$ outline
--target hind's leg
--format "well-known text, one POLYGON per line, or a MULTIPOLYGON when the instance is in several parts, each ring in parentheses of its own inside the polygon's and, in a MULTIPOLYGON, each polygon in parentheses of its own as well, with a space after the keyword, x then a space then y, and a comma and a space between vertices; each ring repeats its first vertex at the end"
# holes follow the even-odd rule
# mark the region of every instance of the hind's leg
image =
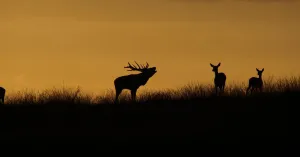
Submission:
POLYGON ((221 86, 223 85, 219 86, 219 96, 223 94, 223 86, 221 86))
POLYGON ((259 88, 260 92, 260 94, 263 90, 263 88, 262 87, 259 88))
POLYGON ((252 94, 255 89, 253 86, 251 89, 251 96, 252 94))
POLYGON ((246 91, 246 95, 248 95, 249 89, 250 91, 251 86, 249 85, 246 91))
POLYGON ((225 84, 226 86, 225 82, 222 87, 222 93, 226 92, 225 91, 225 84))
POLYGON ((219 86, 215 85, 215 94, 218 95, 218 87, 219 86))

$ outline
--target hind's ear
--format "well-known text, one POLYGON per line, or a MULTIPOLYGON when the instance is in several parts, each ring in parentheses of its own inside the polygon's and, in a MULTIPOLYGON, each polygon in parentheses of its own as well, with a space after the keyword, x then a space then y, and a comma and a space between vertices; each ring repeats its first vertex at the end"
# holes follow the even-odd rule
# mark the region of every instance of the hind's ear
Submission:
POLYGON ((219 67, 221 64, 220 62, 217 66, 219 67))
POLYGON ((257 67, 256 69, 258 71, 259 71, 257 67))
POLYGON ((264 67, 262 70, 263 73, 264 69, 264 67))
POLYGON ((214 65, 210 63, 210 66, 213 67, 214 67, 214 65))

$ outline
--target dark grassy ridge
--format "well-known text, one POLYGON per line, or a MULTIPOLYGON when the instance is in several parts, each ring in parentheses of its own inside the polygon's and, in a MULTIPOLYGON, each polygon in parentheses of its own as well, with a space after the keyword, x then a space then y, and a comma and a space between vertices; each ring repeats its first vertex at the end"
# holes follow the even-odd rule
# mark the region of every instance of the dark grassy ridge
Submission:
MULTIPOLYGON (((138 102, 134 104, 123 100, 119 105, 110 103, 110 100, 104 98, 97 104, 89 103, 92 101, 70 101, 57 96, 46 103, 35 103, 37 99, 29 98, 25 98, 23 103, 15 104, 6 104, 0 108, 0 119, 1 139, 7 143, 24 143, 22 144, 34 143, 43 148, 44 143, 57 142, 61 144, 103 144, 108 147, 112 144, 117 144, 122 145, 131 143, 140 145, 152 143, 159 144, 183 144, 187 143, 208 144, 246 144, 251 143, 260 144, 270 144, 283 145, 292 140, 291 135, 291 124, 297 124, 297 118, 290 117, 299 110, 296 108, 300 95, 299 88, 294 88, 297 86, 285 86, 279 90, 273 91, 266 89, 264 93, 255 94, 251 96, 246 96, 237 92, 227 92, 222 97, 218 97, 211 95, 204 96, 199 94, 199 90, 204 88, 188 86, 188 90, 180 89, 182 96, 172 97, 164 93, 157 92, 152 94, 147 93, 141 96, 138 102)), ((68 96, 73 100, 74 96, 68 96)), ((13 102, 12 98, 9 101, 13 102)))
POLYGON ((12 140, 18 136, 73 136, 77 140, 81 138, 76 136, 82 136, 86 138, 93 137, 103 137, 108 138, 112 135, 111 140, 117 142, 128 142, 128 139, 121 139, 126 137, 130 137, 147 136, 158 136, 149 138, 148 140, 153 140, 159 136, 173 137, 178 136, 175 142, 179 142, 178 138, 184 139, 195 140, 203 139, 210 143, 240 143, 249 138, 263 138, 259 136, 272 137, 276 137, 276 140, 287 138, 289 125, 289 109, 290 105, 294 105, 293 101, 299 97, 300 93, 292 93, 274 97, 231 98, 229 97, 186 100, 168 101, 155 101, 155 103, 123 104, 116 105, 108 104, 104 104, 95 106, 78 104, 57 104, 35 105, 6 106, 1 108, 1 125, 2 139, 8 139, 12 140))

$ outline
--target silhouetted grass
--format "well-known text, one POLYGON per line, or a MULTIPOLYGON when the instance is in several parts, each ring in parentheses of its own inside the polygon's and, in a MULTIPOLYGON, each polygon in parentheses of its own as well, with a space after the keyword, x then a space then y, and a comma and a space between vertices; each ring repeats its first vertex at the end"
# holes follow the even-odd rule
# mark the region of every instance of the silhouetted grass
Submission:
MULTIPOLYGON (((99 104, 114 104, 115 91, 110 89, 106 91, 99 95, 86 94, 82 92, 80 88, 66 88, 64 87, 59 89, 60 88, 47 89, 41 92, 36 92, 32 90, 26 90, 11 94, 6 97, 6 104, 39 104, 37 105, 48 104, 60 103, 67 104, 88 104, 92 105, 99 104)), ((165 101, 168 103, 168 101, 186 101, 198 99, 202 99, 215 97, 215 90, 212 84, 205 85, 205 84, 191 83, 177 89, 153 90, 151 91, 143 89, 138 90, 137 102, 140 103, 150 102, 165 101)), ((296 77, 282 78, 276 79, 269 77, 264 82, 264 88, 262 93, 257 92, 247 96, 245 92, 246 92, 247 84, 243 83, 230 84, 226 86, 225 91, 222 95, 222 97, 232 98, 241 97, 245 97, 278 96, 288 93, 298 93, 300 90, 300 77, 296 77)), ((131 99, 129 91, 124 90, 120 97, 120 103, 131 103, 131 99)))

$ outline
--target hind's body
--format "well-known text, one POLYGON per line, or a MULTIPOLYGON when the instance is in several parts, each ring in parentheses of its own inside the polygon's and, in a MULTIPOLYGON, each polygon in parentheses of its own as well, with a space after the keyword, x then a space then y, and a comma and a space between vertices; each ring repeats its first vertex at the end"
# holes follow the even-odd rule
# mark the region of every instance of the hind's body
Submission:
POLYGON ((226 82, 226 75, 223 73, 218 73, 214 80, 214 82, 215 86, 221 89, 222 90, 224 90, 226 82))
POLYGON ((260 77, 256 78, 258 77, 252 77, 249 79, 248 86, 246 93, 247 95, 248 93, 251 88, 251 94, 255 88, 255 90, 259 89, 260 91, 261 92, 262 92, 263 86, 262 74, 264 70, 264 68, 261 70, 256 69, 257 71, 258 76, 260 77))

